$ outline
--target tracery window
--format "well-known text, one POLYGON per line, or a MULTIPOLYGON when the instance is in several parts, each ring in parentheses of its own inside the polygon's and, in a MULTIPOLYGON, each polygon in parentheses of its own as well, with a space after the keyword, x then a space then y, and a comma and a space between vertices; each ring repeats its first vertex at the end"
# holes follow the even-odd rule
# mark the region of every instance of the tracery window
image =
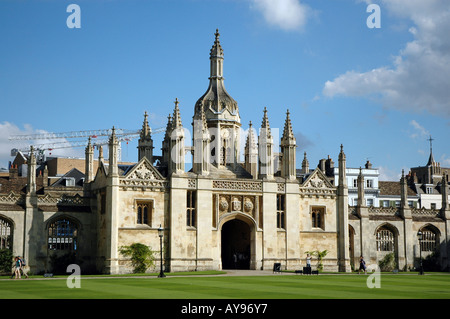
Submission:
POLYGON ((311 216, 312 228, 319 228, 324 229, 325 221, 325 207, 312 207, 311 210, 311 216))
POLYGON ((281 194, 277 194, 277 228, 284 229, 285 229, 285 195, 281 194))
POLYGON ((72 221, 66 218, 62 218, 51 223, 48 229, 48 250, 69 250, 76 251, 78 247, 78 228, 76 224, 72 221))
POLYGON ((3 219, 0 219, 0 249, 11 249, 12 247, 12 233, 11 224, 7 221, 3 219))
POLYGON ((394 251, 395 245, 395 238, 394 234, 391 230, 386 227, 382 227, 376 232, 376 237, 377 251, 394 251))
POLYGON ((136 222, 137 224, 141 224, 151 226, 152 218, 152 207, 153 209, 152 201, 138 201, 136 202, 137 210, 137 218, 136 222))
POLYGON ((429 228, 425 227, 426 228, 421 229, 422 235, 422 240, 420 241, 421 249, 422 251, 427 252, 431 252, 435 251, 437 246, 438 240, 438 236, 434 231, 429 228))

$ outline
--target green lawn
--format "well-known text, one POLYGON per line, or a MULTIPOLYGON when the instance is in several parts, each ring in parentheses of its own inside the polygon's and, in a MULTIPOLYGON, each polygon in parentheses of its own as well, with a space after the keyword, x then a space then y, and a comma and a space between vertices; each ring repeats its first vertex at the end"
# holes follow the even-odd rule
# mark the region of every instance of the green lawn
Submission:
POLYGON ((346 274, 322 274, 318 276, 310 276, 277 274, 272 276, 226 277, 222 276, 194 277, 169 276, 165 278, 147 277, 81 277, 81 288, 68 289, 65 278, 49 278, 37 280, 31 279, 23 279, 19 280, 5 279, 0 280, 0 299, 230 299, 349 299, 450 299, 450 274, 427 274, 423 276, 412 274, 381 274, 380 281, 382 287, 369 289, 366 284, 367 275, 346 274))

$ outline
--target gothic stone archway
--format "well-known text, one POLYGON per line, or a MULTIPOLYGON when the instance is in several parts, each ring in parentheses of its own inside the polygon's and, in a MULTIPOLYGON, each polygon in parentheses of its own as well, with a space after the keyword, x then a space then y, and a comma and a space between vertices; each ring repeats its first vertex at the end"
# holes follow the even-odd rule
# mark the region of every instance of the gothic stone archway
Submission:
POLYGON ((227 221, 222 225, 221 236, 221 247, 222 269, 250 269, 252 254, 252 248, 253 244, 251 226, 246 222, 240 219, 235 218, 227 221))

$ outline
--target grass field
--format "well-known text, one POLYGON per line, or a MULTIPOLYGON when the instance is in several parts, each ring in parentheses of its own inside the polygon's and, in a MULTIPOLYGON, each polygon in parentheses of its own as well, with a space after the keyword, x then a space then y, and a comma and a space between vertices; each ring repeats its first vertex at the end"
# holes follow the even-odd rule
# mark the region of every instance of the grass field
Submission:
POLYGON ((322 274, 318 276, 308 276, 279 274, 268 276, 169 276, 165 278, 148 277, 81 277, 80 283, 82 287, 69 289, 65 278, 34 278, 17 280, 7 279, 0 280, 0 299, 336 299, 450 299, 450 274, 428 274, 421 276, 412 274, 380 274, 380 288, 368 288, 366 282, 368 275, 344 274, 322 274))

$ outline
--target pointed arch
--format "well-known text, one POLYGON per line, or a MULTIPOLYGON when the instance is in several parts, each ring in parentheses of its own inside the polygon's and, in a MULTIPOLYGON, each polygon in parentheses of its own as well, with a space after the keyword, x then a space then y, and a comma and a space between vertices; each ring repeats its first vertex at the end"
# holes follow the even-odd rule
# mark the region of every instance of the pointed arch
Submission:
POLYGON ((421 251, 426 252, 432 252, 436 250, 439 244, 440 240, 440 235, 441 233, 437 227, 432 224, 429 223, 424 225, 418 230, 423 233, 422 234, 422 238, 420 241, 420 247, 421 251))
POLYGON ((386 222, 382 224, 377 227, 375 233, 376 245, 377 251, 382 252, 396 252, 397 239, 399 235, 399 232, 397 228, 391 224, 386 222))
POLYGON ((81 227, 81 223, 77 219, 67 215, 63 214, 61 215, 55 216, 48 221, 46 225, 48 250, 59 250, 78 251, 78 242, 79 234, 81 227))
POLYGON ((13 236, 15 225, 12 219, 0 214, 0 249, 8 249, 12 250, 13 242, 13 236))

